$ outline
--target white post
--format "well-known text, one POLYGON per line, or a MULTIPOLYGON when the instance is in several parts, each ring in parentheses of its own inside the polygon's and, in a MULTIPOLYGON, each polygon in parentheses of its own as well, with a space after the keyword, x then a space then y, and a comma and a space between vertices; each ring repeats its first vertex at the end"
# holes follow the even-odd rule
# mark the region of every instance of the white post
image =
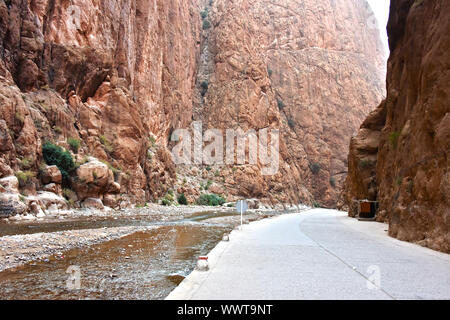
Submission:
POLYGON ((243 201, 241 204, 241 210, 240 208, 241 214, 241 232, 243 228, 243 201))

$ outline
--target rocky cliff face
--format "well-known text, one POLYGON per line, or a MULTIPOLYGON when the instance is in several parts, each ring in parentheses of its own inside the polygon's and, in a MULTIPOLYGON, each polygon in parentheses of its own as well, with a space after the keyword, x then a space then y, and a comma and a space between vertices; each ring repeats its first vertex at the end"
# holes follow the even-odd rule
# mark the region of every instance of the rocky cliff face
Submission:
POLYGON ((382 99, 384 92, 384 53, 378 29, 370 25, 371 10, 365 1, 302 1, 282 0, 278 1, 216 0, 211 9, 212 30, 205 41, 208 43, 210 65, 208 77, 210 86, 203 102, 197 104, 201 119, 211 127, 220 128, 241 126, 244 130, 276 127, 281 129, 281 167, 278 175, 266 178, 259 176, 258 171, 245 167, 234 172, 226 172, 228 187, 234 193, 243 187, 248 196, 269 196, 271 200, 315 202, 332 207, 336 205, 341 186, 346 176, 347 145, 350 138, 356 131, 362 120, 382 99))
POLYGON ((387 98, 364 122, 357 137, 352 139, 349 158, 349 174, 347 179, 345 192, 348 203, 355 198, 368 198, 379 201, 380 209, 377 219, 390 222, 389 234, 402 240, 412 241, 445 252, 450 252, 450 175, 449 171, 450 131, 450 107, 449 103, 450 61, 448 53, 450 48, 450 22, 447 16, 450 9, 450 2, 443 0, 430 1, 398 0, 391 0, 391 14, 388 27, 391 54, 388 64, 387 89, 387 98))
POLYGON ((361 121, 381 100, 383 93, 383 52, 377 29, 370 26, 371 11, 365 1, 349 0, 297 1, 236 0, 150 1, 122 0, 114 2, 106 1, 0 0, 0 141, 0 178, 4 178, 3 195, 10 208, 17 197, 4 196, 18 188, 32 204, 50 193, 63 194, 70 203, 93 203, 92 198, 99 198, 104 204, 114 207, 160 199, 169 189, 186 194, 191 202, 202 192, 219 193, 232 200, 242 196, 262 198, 269 203, 319 202, 329 206, 335 205, 339 189, 346 172, 345 146, 361 121), (174 129, 190 127, 192 120, 203 121, 203 128, 281 129, 280 170, 276 176, 262 176, 259 165, 176 167, 171 160, 169 138, 174 129), (57 182, 44 178, 50 169, 44 165, 42 147, 47 140, 71 152, 77 163, 68 181, 57 182))
MULTIPOLYGON (((195 83, 200 37, 200 1, 90 1, 14 0, 0 3, 0 47, 1 51, 0 72, 0 98, 1 112, 0 121, 2 142, 0 176, 7 176, 15 172, 38 172, 42 158, 42 145, 44 141, 51 141, 70 150, 67 140, 71 138, 82 142, 76 157, 80 165, 87 162, 89 155, 101 160, 116 173, 115 179, 121 186, 109 200, 114 206, 121 200, 142 203, 151 197, 158 198, 174 178, 174 168, 165 146, 170 129, 175 126, 187 126, 191 118, 193 88, 195 83), (152 159, 147 154, 150 147, 157 156, 152 159), (117 194, 124 194, 124 200, 117 194)), ((97 196, 104 196, 114 179, 92 183, 93 190, 104 189, 97 196)), ((42 187, 39 179, 27 179, 28 193, 33 194, 42 187)))

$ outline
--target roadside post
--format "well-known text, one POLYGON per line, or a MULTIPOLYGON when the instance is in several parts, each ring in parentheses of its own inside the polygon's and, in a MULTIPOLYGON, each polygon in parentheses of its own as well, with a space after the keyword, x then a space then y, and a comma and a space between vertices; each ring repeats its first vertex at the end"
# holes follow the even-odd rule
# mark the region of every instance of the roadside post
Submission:
POLYGON ((246 200, 239 200, 238 202, 237 200, 236 207, 237 211, 240 212, 241 216, 241 231, 243 227, 243 213, 247 211, 248 209, 248 204, 246 200))

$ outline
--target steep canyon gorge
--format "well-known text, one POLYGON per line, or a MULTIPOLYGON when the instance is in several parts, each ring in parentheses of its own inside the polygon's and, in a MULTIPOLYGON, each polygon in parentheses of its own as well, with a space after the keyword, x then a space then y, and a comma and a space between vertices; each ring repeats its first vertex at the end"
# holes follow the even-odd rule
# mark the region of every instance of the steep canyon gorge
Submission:
POLYGON ((229 201, 255 197, 268 206, 299 204, 335 208, 346 204, 351 207, 353 199, 371 199, 380 201, 379 220, 390 222, 390 234, 404 240, 417 241, 438 250, 449 251, 449 180, 447 155, 449 146, 448 99, 448 21, 444 18, 449 6, 444 0, 426 1, 392 0, 389 29, 391 55, 388 66, 387 93, 385 87, 385 53, 378 29, 371 20, 373 14, 366 0, 128 0, 108 1, 0 0, 0 216, 30 213, 34 214, 71 207, 120 208, 164 200, 169 203, 183 193, 191 204, 202 194, 217 194, 229 201), (204 129, 280 130, 280 163, 277 175, 266 176, 261 173, 261 164, 227 165, 175 165, 171 156, 171 135, 177 129, 190 128, 193 121, 201 121, 204 129), (52 166, 43 149, 56 152, 58 146, 68 151, 75 162, 67 174, 52 166))
POLYGON ((391 55, 388 62, 387 89, 387 97, 376 110, 372 112, 364 122, 357 136, 352 139, 349 158, 349 172, 345 188, 345 196, 350 206, 352 199, 367 199, 379 201, 378 220, 389 222, 389 234, 402 240, 411 241, 445 252, 450 252, 450 177, 449 173, 450 123, 449 85, 450 81, 450 21, 447 16, 450 8, 450 2, 443 0, 430 1, 395 0, 391 2, 391 12, 388 28, 391 55))

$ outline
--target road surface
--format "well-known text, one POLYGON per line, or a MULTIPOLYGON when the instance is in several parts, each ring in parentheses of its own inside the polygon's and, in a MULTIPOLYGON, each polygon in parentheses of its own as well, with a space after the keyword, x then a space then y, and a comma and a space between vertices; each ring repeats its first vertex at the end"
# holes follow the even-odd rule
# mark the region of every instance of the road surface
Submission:
POLYGON ((387 236, 388 225, 374 222, 361 222, 347 217, 345 213, 332 210, 314 209, 306 212, 281 216, 244 225, 243 230, 236 230, 231 233, 229 242, 222 241, 209 255, 210 270, 206 272, 194 271, 166 299, 184 300, 191 299, 197 300, 212 299, 252 300, 281 299, 293 300, 302 299, 450 299, 450 255, 437 252, 419 246, 394 239, 387 236))

